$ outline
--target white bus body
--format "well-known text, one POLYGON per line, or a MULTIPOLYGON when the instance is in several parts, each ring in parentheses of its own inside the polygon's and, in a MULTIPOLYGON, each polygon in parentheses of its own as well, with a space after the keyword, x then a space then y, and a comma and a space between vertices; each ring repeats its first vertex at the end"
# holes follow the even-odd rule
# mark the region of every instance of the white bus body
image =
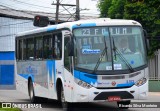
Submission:
POLYGON ((64 23, 47 27, 29 31, 17 34, 16 39, 16 55, 17 59, 16 63, 17 73, 16 80, 17 90, 20 90, 27 94, 29 93, 31 97, 32 102, 34 102, 35 97, 41 97, 53 99, 60 99, 62 88, 64 91, 64 98, 65 102, 73 103, 78 102, 120 101, 137 100, 147 99, 148 89, 148 72, 146 52, 145 39, 143 32, 142 26, 138 22, 131 20, 118 20, 102 18, 101 19, 89 20, 85 20, 73 22, 64 23), (127 45, 132 52, 124 54, 120 52, 120 46, 119 41, 124 38, 127 39, 127 45))

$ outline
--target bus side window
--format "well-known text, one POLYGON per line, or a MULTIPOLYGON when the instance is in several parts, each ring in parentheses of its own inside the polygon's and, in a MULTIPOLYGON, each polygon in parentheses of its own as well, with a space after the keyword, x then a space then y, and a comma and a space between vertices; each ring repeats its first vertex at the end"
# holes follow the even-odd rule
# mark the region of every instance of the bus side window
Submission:
POLYGON ((69 71, 70 69, 70 64, 69 60, 70 62, 68 54, 69 50, 68 52, 69 47, 68 49, 69 45, 68 47, 69 43, 69 39, 70 41, 69 37, 66 37, 64 40, 64 67, 68 69, 69 71))
POLYGON ((23 46, 23 40, 18 40, 18 60, 23 60, 22 54, 23 48, 22 44, 23 46))
POLYGON ((43 38, 43 55, 44 59, 52 59, 53 58, 52 55, 52 51, 53 53, 52 48, 52 34, 46 34, 48 35, 44 35, 43 38))
POLYGON ((27 59, 30 60, 34 60, 34 38, 28 38, 27 41, 27 59))
POLYGON ((24 60, 28 59, 25 57, 27 57, 26 52, 27 52, 26 43, 26 39, 23 39, 23 52, 22 56, 23 60, 24 60))
POLYGON ((55 41, 56 55, 57 59, 61 59, 62 57, 62 33, 58 33, 56 36, 55 41))
POLYGON ((35 58, 35 59, 40 60, 43 58, 43 37, 41 36, 37 37, 35 39, 36 46, 35 44, 36 47, 35 58))
POLYGON ((52 40, 52 55, 51 55, 54 60, 56 57, 56 53, 55 40, 55 35, 53 33, 52 37, 53 35, 52 40))

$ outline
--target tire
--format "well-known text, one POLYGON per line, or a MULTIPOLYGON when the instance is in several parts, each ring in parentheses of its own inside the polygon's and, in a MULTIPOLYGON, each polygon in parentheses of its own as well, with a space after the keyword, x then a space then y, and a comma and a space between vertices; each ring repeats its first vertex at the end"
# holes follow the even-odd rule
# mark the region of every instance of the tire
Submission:
POLYGON ((35 103, 38 102, 38 98, 35 96, 33 84, 32 80, 30 80, 29 83, 29 89, 28 87, 29 91, 28 90, 29 94, 29 95, 31 103, 35 103))
POLYGON ((69 103, 65 100, 64 91, 63 87, 61 85, 61 88, 60 95, 61 93, 60 97, 63 110, 64 111, 71 111, 70 104, 71 103, 69 103))
POLYGON ((123 109, 128 109, 129 108, 129 104, 132 102, 129 100, 125 101, 121 101, 117 102, 118 108, 123 109))

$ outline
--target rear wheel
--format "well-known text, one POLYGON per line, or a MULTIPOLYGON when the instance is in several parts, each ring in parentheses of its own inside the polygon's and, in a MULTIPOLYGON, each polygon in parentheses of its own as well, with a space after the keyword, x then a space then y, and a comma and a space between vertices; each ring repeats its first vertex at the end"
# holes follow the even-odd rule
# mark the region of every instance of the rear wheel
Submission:
POLYGON ((128 109, 129 108, 129 104, 132 102, 129 100, 125 101, 118 101, 117 104, 119 108, 124 109, 128 109))
POLYGON ((30 101, 33 103, 37 102, 37 97, 35 95, 34 91, 33 84, 32 80, 29 80, 29 86, 28 90, 29 88, 29 93, 30 101))

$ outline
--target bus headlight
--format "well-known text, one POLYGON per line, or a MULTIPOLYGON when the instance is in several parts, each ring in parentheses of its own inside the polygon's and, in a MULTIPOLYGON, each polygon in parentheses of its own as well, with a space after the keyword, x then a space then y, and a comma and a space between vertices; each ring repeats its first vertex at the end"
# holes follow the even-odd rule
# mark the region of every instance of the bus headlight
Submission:
POLYGON ((75 77, 75 81, 78 85, 83 87, 89 89, 92 87, 91 85, 83 81, 76 78, 75 77))
POLYGON ((146 83, 147 79, 145 78, 143 78, 139 80, 134 84, 139 87, 140 86, 146 83))

